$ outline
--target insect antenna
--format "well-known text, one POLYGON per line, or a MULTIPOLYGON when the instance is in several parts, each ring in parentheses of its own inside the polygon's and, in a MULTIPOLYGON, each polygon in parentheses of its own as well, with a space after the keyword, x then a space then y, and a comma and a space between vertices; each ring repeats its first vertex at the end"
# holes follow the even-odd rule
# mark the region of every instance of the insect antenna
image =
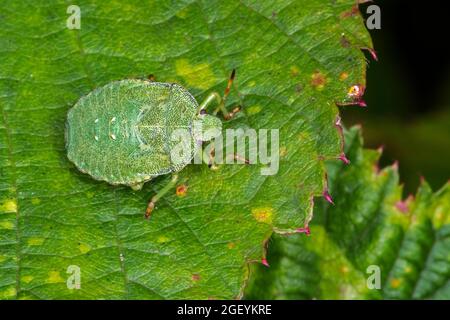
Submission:
POLYGON ((222 112, 225 119, 228 120, 233 117, 235 113, 239 112, 241 108, 240 106, 236 107, 230 112, 228 112, 225 106, 225 102, 229 94, 235 77, 236 71, 237 70, 233 69, 227 83, 223 96, 221 96, 217 92, 213 92, 209 94, 205 100, 199 105, 198 110, 199 114, 204 114, 207 107, 211 102, 215 100, 218 104, 212 114, 215 115, 220 111, 222 112))
POLYGON ((230 78, 228 80, 227 86, 226 86, 223 97, 223 101, 225 102, 225 101, 228 96, 231 89, 231 87, 235 77, 236 71, 234 68, 231 73, 230 78))
POLYGON ((240 110, 240 106, 239 108, 234 110, 230 113, 226 110, 225 105, 226 100, 230 92, 234 79, 235 79, 236 71, 237 70, 233 69, 227 83, 227 85, 225 89, 223 97, 222 97, 218 107, 217 108, 214 113, 215 114, 220 110, 222 110, 225 119, 227 120, 231 119, 234 115, 234 114, 240 110))

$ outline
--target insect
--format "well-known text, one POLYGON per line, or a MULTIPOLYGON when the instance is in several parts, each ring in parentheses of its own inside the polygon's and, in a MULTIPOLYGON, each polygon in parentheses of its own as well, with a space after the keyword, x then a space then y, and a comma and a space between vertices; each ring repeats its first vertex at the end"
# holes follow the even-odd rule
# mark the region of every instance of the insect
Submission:
POLYGON ((150 80, 125 80, 112 82, 94 90, 82 98, 68 111, 65 138, 68 157, 81 172, 91 175, 94 179, 105 181, 113 185, 126 185, 136 190, 141 189, 144 183, 161 175, 172 173, 172 180, 150 199, 145 214, 146 219, 150 216, 157 201, 176 185, 178 177, 177 173, 187 165, 201 148, 201 142, 210 140, 220 133, 222 122, 216 115, 220 110, 227 121, 239 111, 239 107, 228 113, 225 103, 235 76, 233 69, 223 96, 215 92, 210 93, 200 105, 189 92, 178 84, 157 82, 150 80), (189 155, 174 160, 173 151, 177 142, 170 138, 173 133, 183 127, 189 135, 189 155), (218 105, 211 115, 206 110, 215 101, 218 105), (199 122, 201 130, 194 130, 194 122, 199 122))

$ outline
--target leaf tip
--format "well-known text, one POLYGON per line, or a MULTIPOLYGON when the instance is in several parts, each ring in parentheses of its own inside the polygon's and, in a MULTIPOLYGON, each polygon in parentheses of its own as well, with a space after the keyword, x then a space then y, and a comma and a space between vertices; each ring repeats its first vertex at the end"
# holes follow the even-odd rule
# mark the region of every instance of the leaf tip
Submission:
POLYGON ((403 213, 407 213, 409 209, 408 205, 407 205, 406 201, 399 200, 395 205, 395 206, 399 211, 403 213))
POLYGON ((377 152, 381 155, 384 151, 385 146, 384 145, 380 145, 377 150, 377 152))
POLYGON ((307 226, 305 227, 296 229, 296 233, 303 233, 307 235, 308 237, 311 233, 309 226, 307 226))
POLYGON ((368 51, 374 61, 378 62, 378 57, 377 53, 373 48, 367 47, 362 47, 361 50, 363 50, 368 51))
POLYGON ((398 159, 397 161, 396 159, 392 165, 392 169, 395 171, 398 171, 399 165, 398 159))
POLYGON ((323 196, 326 200, 328 202, 333 205, 334 205, 334 203, 333 199, 329 193, 328 190, 324 190, 323 192, 323 196))
POLYGON ((347 165, 350 164, 350 160, 346 157, 345 153, 343 153, 337 158, 340 160, 345 164, 347 165))
POLYGON ((363 108, 367 107, 367 103, 363 100, 362 99, 358 101, 358 106, 362 107, 363 108))

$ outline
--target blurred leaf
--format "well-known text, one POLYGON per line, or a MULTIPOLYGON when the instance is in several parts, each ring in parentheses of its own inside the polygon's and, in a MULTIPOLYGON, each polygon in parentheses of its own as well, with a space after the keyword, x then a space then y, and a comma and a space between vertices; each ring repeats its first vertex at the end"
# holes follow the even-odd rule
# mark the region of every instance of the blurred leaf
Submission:
MULTIPOLYGON (((415 118, 414 120, 402 119, 393 117, 386 119, 371 113, 376 107, 368 109, 369 111, 361 122, 363 126, 366 145, 372 147, 378 147, 384 144, 384 151, 380 162, 381 166, 398 160, 400 176, 405 185, 405 193, 414 193, 420 183, 420 176, 425 177, 432 188, 436 189, 444 184, 450 176, 450 138, 450 112, 445 111, 415 118), (380 130, 380 123, 382 123, 382 130, 380 130)), ((346 119, 346 124, 351 123, 355 123, 354 119, 348 122, 350 113, 345 112, 343 118, 346 119)))
POLYGON ((261 259, 264 249, 263 244, 274 231, 292 230, 309 222, 312 209, 311 197, 320 195, 324 187, 324 159, 336 158, 340 155, 342 139, 335 125, 338 111, 334 103, 346 99, 349 88, 356 84, 364 86, 366 61, 359 47, 370 47, 371 43, 353 0, 219 1, 77 1, 81 11, 81 30, 71 30, 66 27, 68 1, 7 1, 2 6, 0 34, 1 49, 0 58, 0 228, 0 296, 4 298, 162 299, 189 298, 240 298, 248 273, 248 262, 261 259), (149 198, 170 177, 161 177, 139 192, 98 182, 79 172, 67 160, 64 145, 64 127, 67 111, 81 96, 113 80, 154 75, 158 81, 181 83, 201 101, 212 90, 223 91, 232 68, 237 68, 237 78, 228 103, 229 108, 236 104, 244 106, 238 118, 226 123, 226 128, 280 129, 280 169, 276 176, 261 176, 261 166, 222 166, 214 172, 203 165, 191 166, 181 173, 181 183, 188 187, 184 196, 172 193, 159 202, 149 222, 142 218, 149 198), (81 268, 81 288, 69 290, 66 285, 69 265, 81 268))
POLYGON ((332 191, 336 205, 331 206, 322 202, 314 209, 315 217, 310 238, 302 234, 288 237, 274 236, 270 245, 269 268, 258 267, 247 292, 247 298, 282 299, 363 299, 367 298, 402 299, 450 299, 450 184, 446 184, 440 191, 434 194, 424 181, 415 198, 401 199, 402 188, 398 184, 398 174, 396 165, 379 170, 376 164, 381 152, 362 148, 361 131, 355 127, 346 133, 347 153, 352 162, 349 167, 330 162, 328 166, 332 191), (381 290, 367 288, 367 279, 375 273, 369 266, 379 267, 381 278, 381 290))

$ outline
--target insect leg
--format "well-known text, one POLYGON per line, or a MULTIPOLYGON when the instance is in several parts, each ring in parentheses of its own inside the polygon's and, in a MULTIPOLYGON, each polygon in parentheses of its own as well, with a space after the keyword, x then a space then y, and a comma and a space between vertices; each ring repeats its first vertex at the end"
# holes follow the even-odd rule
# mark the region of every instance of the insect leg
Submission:
MULTIPOLYGON (((236 161, 236 163, 241 164, 246 164, 246 165, 250 164, 250 160, 237 154, 230 154, 225 156, 226 161, 224 162, 226 163, 230 163, 230 161, 236 161)), ((209 153, 208 155, 208 159, 203 158, 203 162, 212 170, 217 170, 218 168, 215 162, 215 148, 212 148, 209 153)))
POLYGON ((216 109, 214 110, 213 114, 216 115, 220 110, 226 120, 232 119, 233 115, 241 110, 240 106, 234 108, 232 112, 228 112, 225 106, 225 102, 228 96, 233 82, 235 77, 235 69, 233 69, 229 79, 223 96, 221 96, 217 92, 213 92, 200 104, 199 108, 199 112, 206 109, 207 106, 211 104, 215 99, 218 105, 216 109))
POLYGON ((234 80, 236 71, 233 69, 229 79, 228 80, 227 86, 224 93, 222 101, 223 99, 224 103, 227 98, 231 89, 232 84, 234 80))
POLYGON ((139 183, 137 184, 131 185, 130 187, 135 191, 141 190, 143 186, 143 183, 139 183))
POLYGON ((208 154, 208 158, 202 157, 203 162, 207 165, 209 169, 215 170, 218 168, 215 163, 215 149, 216 148, 212 147, 208 154))
POLYGON ((235 114, 241 111, 242 107, 239 105, 238 105, 234 107, 231 112, 228 113, 228 119, 229 119, 233 118, 235 114))
POLYGON ((157 201, 165 195, 168 191, 174 187, 178 179, 178 175, 174 174, 169 182, 161 190, 157 192, 157 194, 153 196, 148 204, 145 214, 145 218, 149 218, 154 208, 157 201))
POLYGON ((234 108, 232 112, 228 112, 225 106, 225 103, 228 96, 230 92, 235 76, 236 72, 235 69, 233 69, 227 83, 227 85, 225 89, 224 94, 218 106, 215 110, 213 114, 215 115, 216 114, 220 111, 222 111, 224 118, 227 120, 231 119, 234 115, 234 114, 240 110, 240 106, 239 108, 234 108))
POLYGON ((250 164, 250 161, 247 159, 237 154, 234 154, 230 156, 235 161, 237 161, 237 163, 246 164, 250 164))
POLYGON ((220 95, 216 92, 211 92, 207 97, 199 106, 198 111, 199 113, 203 111, 201 110, 206 110, 207 107, 215 100, 220 105, 222 101, 222 99, 220 95))

